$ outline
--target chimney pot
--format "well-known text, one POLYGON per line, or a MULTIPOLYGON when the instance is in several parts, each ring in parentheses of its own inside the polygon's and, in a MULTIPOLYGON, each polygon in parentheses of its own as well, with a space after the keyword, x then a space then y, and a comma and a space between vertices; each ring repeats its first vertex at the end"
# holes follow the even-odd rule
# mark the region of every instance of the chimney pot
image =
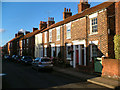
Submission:
MULTIPOLYGON (((64 20, 69 17, 73 15, 72 14, 70 7, 68 12, 68 10, 67 8, 67 12, 63 12, 63 20, 64 20)), ((64 9, 65 9, 65 8, 64 7, 64 9)))
POLYGON ((66 12, 66 8, 64 8, 64 12, 66 12))
POLYGON ((69 9, 69 13, 71 11, 70 7, 69 9))
POLYGON ((68 13, 68 8, 67 11, 68 13))

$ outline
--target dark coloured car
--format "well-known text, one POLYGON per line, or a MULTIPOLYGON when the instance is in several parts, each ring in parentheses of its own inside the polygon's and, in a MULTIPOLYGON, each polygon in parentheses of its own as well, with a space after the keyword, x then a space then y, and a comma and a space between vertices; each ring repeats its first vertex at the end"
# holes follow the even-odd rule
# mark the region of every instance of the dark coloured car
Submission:
POLYGON ((4 55, 4 59, 7 60, 11 61, 10 60, 12 59, 10 55, 4 55))
POLYGON ((16 55, 16 57, 14 59, 15 62, 21 62, 21 59, 22 57, 18 55, 16 55))
POLYGON ((22 63, 27 64, 32 64, 33 59, 31 58, 33 57, 27 56, 23 56, 21 59, 22 63))
POLYGON ((12 61, 14 61, 16 56, 17 55, 12 55, 12 61))

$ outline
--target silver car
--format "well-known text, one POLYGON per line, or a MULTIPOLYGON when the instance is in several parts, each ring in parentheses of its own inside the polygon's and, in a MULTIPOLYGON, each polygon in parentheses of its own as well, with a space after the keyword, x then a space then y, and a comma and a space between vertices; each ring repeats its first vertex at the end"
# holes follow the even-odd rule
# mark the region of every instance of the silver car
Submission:
POLYGON ((36 69, 38 71, 41 69, 46 69, 53 70, 53 65, 51 60, 49 59, 51 58, 45 57, 40 57, 42 58, 38 57, 32 62, 32 68, 36 69))

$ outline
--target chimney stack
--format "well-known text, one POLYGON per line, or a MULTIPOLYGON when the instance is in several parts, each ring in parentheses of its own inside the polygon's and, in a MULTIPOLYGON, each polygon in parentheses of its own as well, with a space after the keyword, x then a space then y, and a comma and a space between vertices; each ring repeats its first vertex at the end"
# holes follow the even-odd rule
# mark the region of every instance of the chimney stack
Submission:
POLYGON ((24 35, 24 33, 23 32, 19 31, 17 35, 17 36, 24 35))
POLYGON ((37 28, 33 28, 33 32, 39 29, 37 28))
POLYGON ((30 33, 30 31, 25 31, 25 35, 26 34, 30 33))
POLYGON ((72 14, 70 7, 68 12, 68 8, 67 11, 65 7, 64 9, 63 16, 63 20, 64 20, 69 17, 73 15, 72 14))
POLYGON ((54 18, 55 17, 50 17, 49 16, 48 21, 47 27, 48 27, 55 23, 54 18))
POLYGON ((47 28, 47 22, 41 21, 40 20, 39 29, 41 30, 47 28))
POLYGON ((15 34, 15 37, 17 37, 17 34, 15 34))
POLYGON ((88 0, 80 0, 80 4, 78 4, 78 13, 80 13, 85 10, 85 9, 90 8, 90 4, 88 4, 88 0))

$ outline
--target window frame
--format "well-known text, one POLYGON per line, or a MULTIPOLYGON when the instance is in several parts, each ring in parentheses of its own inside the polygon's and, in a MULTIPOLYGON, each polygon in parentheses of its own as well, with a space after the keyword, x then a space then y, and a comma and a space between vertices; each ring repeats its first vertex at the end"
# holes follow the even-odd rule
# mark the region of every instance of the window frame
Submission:
POLYGON ((49 42, 52 42, 52 30, 49 30, 49 42))
POLYGON ((66 25, 66 39, 71 39, 71 22, 67 24, 66 25))
POLYGON ((47 32, 48 31, 44 32, 44 43, 47 43, 47 32))
POLYGON ((90 15, 89 14, 90 24, 90 34, 89 35, 99 34, 98 33, 98 12, 94 13, 90 15), (94 19, 97 18, 97 32, 93 32, 92 25, 92 20, 94 19))
POLYGON ((67 44, 66 47, 66 56, 67 60, 71 60, 71 53, 70 55, 70 59, 68 56, 68 48, 69 46, 71 50, 72 47, 71 44, 67 44))
POLYGON ((60 26, 56 28, 56 41, 60 41, 60 38, 61 30, 60 26), (59 39, 58 37, 59 35, 59 39))

